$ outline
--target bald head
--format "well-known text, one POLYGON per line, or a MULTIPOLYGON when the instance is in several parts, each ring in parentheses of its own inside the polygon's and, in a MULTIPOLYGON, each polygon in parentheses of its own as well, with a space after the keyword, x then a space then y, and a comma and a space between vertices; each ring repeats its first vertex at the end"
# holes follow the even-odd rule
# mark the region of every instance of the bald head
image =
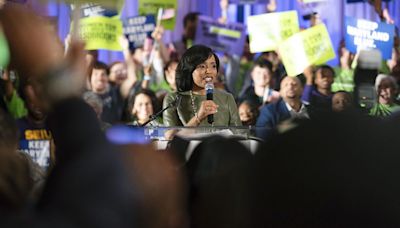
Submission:
POLYGON ((288 100, 292 100, 296 99, 300 100, 301 94, 302 96, 303 88, 301 82, 297 77, 293 77, 287 76, 281 81, 280 90, 280 94, 282 98, 286 101, 288 100))

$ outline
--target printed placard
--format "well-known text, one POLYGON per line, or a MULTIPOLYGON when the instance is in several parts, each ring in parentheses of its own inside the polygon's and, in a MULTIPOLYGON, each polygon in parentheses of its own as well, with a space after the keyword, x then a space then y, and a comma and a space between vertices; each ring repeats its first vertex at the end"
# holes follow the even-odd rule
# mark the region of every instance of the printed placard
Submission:
POLYGON ((346 17, 345 24, 346 31, 345 38, 345 42, 346 48, 351 52, 356 54, 358 50, 367 49, 376 49, 380 50, 384 59, 389 59, 391 58, 394 39, 395 27, 393 24, 382 23, 349 17, 346 17))
POLYGON ((280 42, 281 42, 288 38, 299 31, 299 25, 298 16, 296 11, 286 11, 288 12, 270 13, 253 16, 248 17, 248 29, 250 41, 250 51, 253 53, 276 50, 280 42))
POLYGON ((196 37, 193 44, 202 44, 208 46, 217 52, 233 54, 241 56, 243 50, 245 39, 245 25, 238 23, 231 23, 223 24, 219 23, 215 20, 209 17, 199 16, 197 29, 196 33, 196 37))
POLYGON ((106 17, 88 17, 80 20, 80 24, 79 35, 82 40, 86 42, 85 50, 94 50, 101 49, 119 51, 123 50, 118 40, 122 34, 122 22, 118 19, 106 17))
MULTIPOLYGON (((79 6, 80 8, 80 18, 92 17, 97 16, 101 16, 110 17, 119 16, 118 10, 117 9, 113 9, 107 8, 101 5, 94 3, 86 3, 79 6)), ((75 6, 76 5, 71 5, 71 10, 74 10, 75 6)))
POLYGON ((129 40, 130 46, 130 47, 134 48, 135 47, 139 47, 143 46, 144 42, 145 41, 147 37, 151 36, 151 34, 154 30, 156 26, 156 24, 155 19, 153 15, 149 15, 145 16, 139 16, 128 18, 123 21, 123 30, 124 34, 127 38, 129 40))
POLYGON ((325 63, 331 59, 335 58, 335 52, 333 48, 329 34, 324 24, 320 24, 303 31, 296 34, 280 44, 279 48, 279 52, 288 75, 291 76, 295 76, 301 74, 304 70, 304 69, 310 65, 317 65, 325 63))
POLYGON ((139 15, 147 15, 151 14, 155 16, 156 17, 158 13, 158 11, 161 7, 163 10, 163 14, 161 20, 161 26, 162 26, 167 30, 174 30, 176 21, 177 0, 138 0, 139 6, 139 15))

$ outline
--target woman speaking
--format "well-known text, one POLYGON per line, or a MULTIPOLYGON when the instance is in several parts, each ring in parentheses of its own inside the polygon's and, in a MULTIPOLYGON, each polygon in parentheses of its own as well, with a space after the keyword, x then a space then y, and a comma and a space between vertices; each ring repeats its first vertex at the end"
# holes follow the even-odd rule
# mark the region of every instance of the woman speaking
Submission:
POLYGON ((219 66, 219 60, 217 55, 209 48, 203 45, 195 45, 188 49, 183 55, 176 69, 176 83, 178 92, 167 95, 164 100, 163 106, 166 107, 171 104, 175 104, 173 107, 166 110, 163 115, 164 126, 241 126, 241 122, 238 115, 237 106, 232 95, 224 91, 213 88, 213 83, 217 77, 219 66), (206 84, 207 86, 207 93, 213 93, 206 96, 206 84), (211 97, 214 99, 206 99, 211 97))

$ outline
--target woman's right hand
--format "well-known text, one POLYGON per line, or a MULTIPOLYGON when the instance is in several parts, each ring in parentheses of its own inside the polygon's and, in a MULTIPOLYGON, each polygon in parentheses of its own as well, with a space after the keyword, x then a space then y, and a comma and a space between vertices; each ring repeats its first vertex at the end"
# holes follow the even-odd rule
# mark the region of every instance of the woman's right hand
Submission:
POLYGON ((213 102, 215 101, 209 100, 204 100, 206 101, 202 101, 200 108, 198 112, 198 117, 201 122, 203 119, 207 118, 208 115, 217 113, 217 111, 218 105, 213 102))

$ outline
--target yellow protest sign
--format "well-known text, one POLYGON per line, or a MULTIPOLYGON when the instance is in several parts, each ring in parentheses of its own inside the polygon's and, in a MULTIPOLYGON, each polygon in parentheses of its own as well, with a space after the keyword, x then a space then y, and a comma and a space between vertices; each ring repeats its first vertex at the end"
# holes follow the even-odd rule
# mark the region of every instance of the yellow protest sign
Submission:
POLYGON ((331 59, 335 58, 335 53, 331 41, 329 34, 324 24, 320 24, 313 27, 298 33, 289 38, 283 42, 279 46, 279 52, 288 75, 291 76, 295 76, 301 74, 307 66, 312 65, 317 65, 325 63, 331 59))
POLYGON ((253 16, 248 16, 248 28, 250 43, 250 50, 252 53, 268 51, 276 50, 280 42, 288 38, 299 31, 299 27, 298 16, 296 11, 286 11, 288 12, 270 13, 253 16))
POLYGON ((101 49, 118 51, 122 50, 122 49, 117 39, 122 35, 122 23, 119 19, 99 16, 97 17, 89 17, 81 19, 80 22, 79 37, 86 42, 85 50, 92 50, 101 49))
POLYGON ((176 19, 177 11, 176 13, 177 5, 177 0, 139 0, 138 5, 139 3, 139 15, 145 15, 152 14, 156 16, 154 17, 157 17, 158 11, 161 7, 163 10, 163 14, 161 17, 161 24, 164 28, 168 30, 173 30, 175 27, 176 19))

